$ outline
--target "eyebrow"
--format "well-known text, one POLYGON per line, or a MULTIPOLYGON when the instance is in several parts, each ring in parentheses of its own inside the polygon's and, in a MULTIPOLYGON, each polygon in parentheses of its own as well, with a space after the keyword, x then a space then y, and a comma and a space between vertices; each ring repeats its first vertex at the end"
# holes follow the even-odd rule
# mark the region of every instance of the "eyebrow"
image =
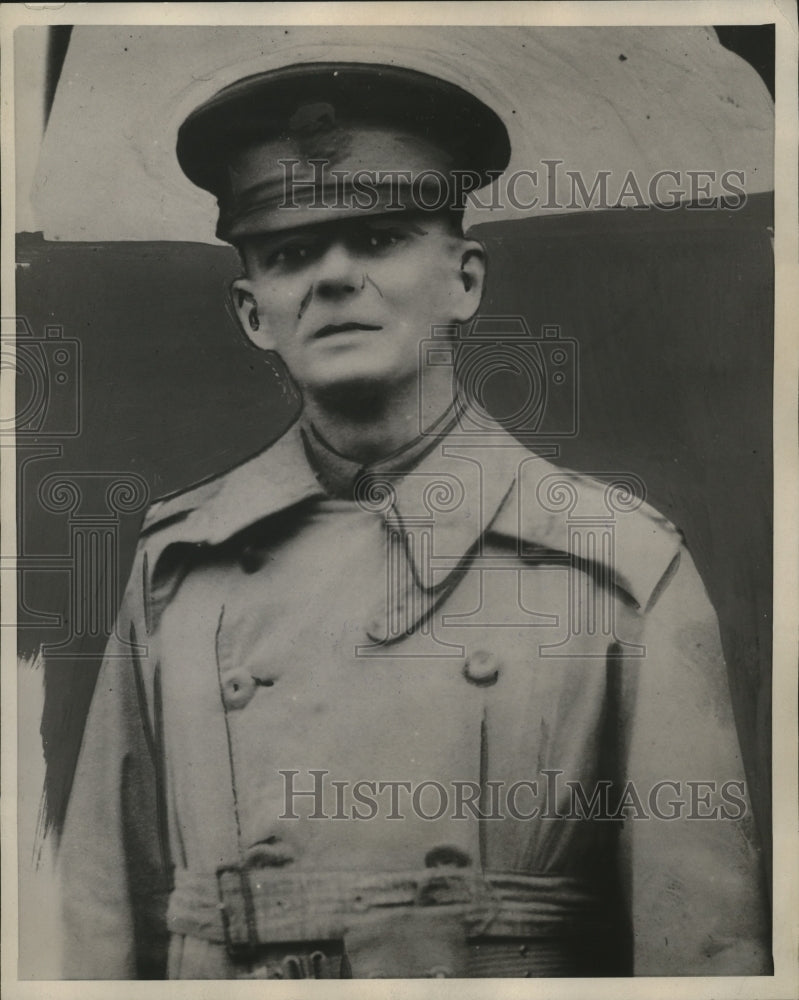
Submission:
MULTIPOLYGON (((280 234, 262 235, 253 239, 251 244, 253 253, 260 259, 295 243, 319 243, 329 239, 331 234, 324 231, 319 227, 313 226, 280 234)), ((359 226, 376 229, 387 230, 401 228, 406 229, 416 235, 425 236, 430 232, 409 219, 375 218, 352 219, 340 220, 339 224, 345 229, 355 229, 359 226)), ((337 223, 331 222, 323 224, 333 226, 337 223)))
POLYGON ((265 237, 262 245, 269 250, 291 245, 297 243, 314 243, 319 242, 324 239, 323 235, 309 227, 307 230, 293 231, 282 234, 276 234, 273 236, 265 237))
POLYGON ((365 224, 374 228, 384 229, 405 228, 418 235, 428 235, 428 231, 415 223, 408 220, 400 220, 396 221, 389 218, 381 218, 373 220, 367 220, 365 224))

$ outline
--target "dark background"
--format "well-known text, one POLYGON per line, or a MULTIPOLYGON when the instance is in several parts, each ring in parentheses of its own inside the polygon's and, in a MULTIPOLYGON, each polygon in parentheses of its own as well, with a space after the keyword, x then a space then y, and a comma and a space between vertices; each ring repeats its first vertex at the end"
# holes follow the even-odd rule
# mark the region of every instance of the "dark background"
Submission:
MULTIPOLYGON (((501 223, 474 230, 488 248, 490 267, 484 315, 522 315, 533 332, 550 323, 580 344, 580 432, 561 444, 561 464, 589 472, 633 472, 645 482, 649 501, 683 530, 720 618, 737 721, 756 813, 768 855, 770 846, 770 740, 772 484, 773 266, 769 229, 773 225, 771 196, 755 196, 740 211, 694 209, 602 212, 501 223)), ((130 513, 108 515, 103 490, 114 475, 136 473, 154 498, 227 468, 277 437, 293 417, 297 400, 281 386, 279 365, 253 349, 237 331, 225 305, 227 284, 237 272, 236 254, 228 248, 182 243, 52 243, 33 233, 18 237, 17 304, 36 342, 55 323, 80 354, 74 389, 59 390, 54 379, 52 344, 34 350, 51 377, 44 420, 18 438, 20 654, 46 647, 46 698, 42 729, 47 767, 44 827, 58 831, 64 814, 82 730, 107 634, 107 615, 90 624, 76 620, 79 607, 125 584, 146 497, 136 498, 130 513), (103 522, 116 549, 97 574, 74 579, 75 531, 103 522), (38 489, 53 472, 79 476, 86 502, 70 511, 45 510, 38 489), (78 434, 60 434, 69 425, 79 395, 78 434)), ((721 43, 750 59, 773 93, 773 26, 718 28, 721 43)), ((54 33, 49 81, 53 94, 68 40, 68 29, 54 33)), ((30 372, 19 370, 18 401, 30 398, 30 372)))

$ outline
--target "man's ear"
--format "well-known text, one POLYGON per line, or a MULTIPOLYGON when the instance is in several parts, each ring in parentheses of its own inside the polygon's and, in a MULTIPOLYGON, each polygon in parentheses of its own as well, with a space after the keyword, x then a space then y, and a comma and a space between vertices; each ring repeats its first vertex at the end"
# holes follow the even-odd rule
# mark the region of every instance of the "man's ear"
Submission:
POLYGON ((459 274, 460 286, 456 295, 454 320, 461 323, 467 322, 476 314, 481 302, 484 288, 486 269, 486 257, 483 245, 475 240, 466 240, 461 244, 460 255, 460 269, 459 274))
POLYGON ((229 293, 233 309, 243 333, 258 348, 264 350, 271 350, 275 348, 269 331, 264 324, 259 314, 258 305, 253 290, 252 283, 247 277, 239 277, 232 282, 229 289, 229 293))

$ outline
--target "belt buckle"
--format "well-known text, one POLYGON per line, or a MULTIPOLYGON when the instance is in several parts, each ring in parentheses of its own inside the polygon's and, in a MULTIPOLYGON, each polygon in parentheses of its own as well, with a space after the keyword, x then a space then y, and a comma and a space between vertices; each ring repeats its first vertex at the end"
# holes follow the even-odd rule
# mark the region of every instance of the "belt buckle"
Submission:
POLYGON ((471 894, 468 884, 461 874, 451 870, 426 877, 418 883, 414 903, 417 907, 424 907, 462 903, 468 903, 471 899, 471 894))
POLYGON ((249 956, 257 949, 260 943, 258 935, 255 911, 249 879, 249 870, 237 864, 220 866, 216 872, 220 913, 226 950, 231 958, 238 959, 249 956))

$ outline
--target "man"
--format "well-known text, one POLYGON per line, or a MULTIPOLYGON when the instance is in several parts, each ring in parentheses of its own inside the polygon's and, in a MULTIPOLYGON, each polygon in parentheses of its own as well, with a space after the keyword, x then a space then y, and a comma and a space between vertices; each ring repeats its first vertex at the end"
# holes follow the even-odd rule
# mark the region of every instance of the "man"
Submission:
POLYGON ((240 325, 255 346, 279 352, 303 395, 302 417, 274 446, 218 478, 154 505, 147 516, 119 623, 97 683, 62 842, 69 977, 278 978, 758 974, 768 970, 758 866, 715 616, 679 534, 626 485, 599 483, 558 469, 523 446, 456 389, 449 360, 480 304, 485 276, 484 248, 460 231, 464 193, 485 185, 506 167, 510 150, 505 125, 483 102, 446 81, 398 67, 337 63, 293 66, 239 81, 194 112, 181 127, 177 154, 187 175, 219 198, 219 235, 239 248, 245 273, 230 290, 240 325))

